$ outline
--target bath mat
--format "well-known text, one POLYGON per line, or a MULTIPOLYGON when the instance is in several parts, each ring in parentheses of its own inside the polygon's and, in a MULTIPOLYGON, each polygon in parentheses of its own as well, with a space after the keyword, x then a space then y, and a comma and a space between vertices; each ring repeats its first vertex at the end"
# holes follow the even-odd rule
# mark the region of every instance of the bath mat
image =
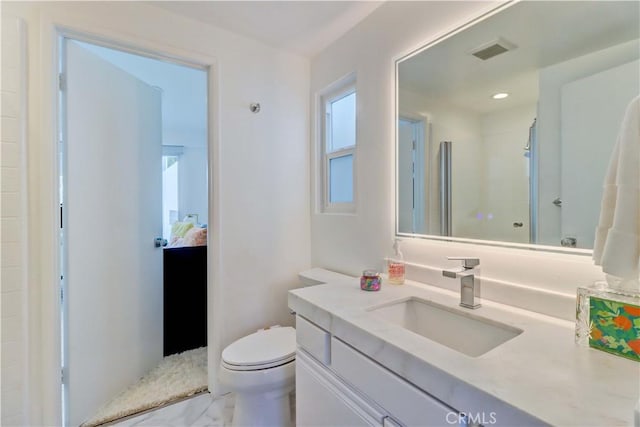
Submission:
POLYGON ((164 405, 170 402, 184 398, 206 390, 208 381, 207 370, 207 346, 165 357, 157 367, 153 369, 136 383, 125 390, 97 411, 99 412, 89 420, 83 423, 81 427, 93 427, 141 412, 164 405))

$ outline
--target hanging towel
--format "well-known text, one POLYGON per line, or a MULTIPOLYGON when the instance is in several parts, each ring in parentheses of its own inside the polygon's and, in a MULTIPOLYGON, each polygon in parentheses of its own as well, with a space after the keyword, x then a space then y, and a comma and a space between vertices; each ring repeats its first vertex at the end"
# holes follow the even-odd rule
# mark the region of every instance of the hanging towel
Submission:
POLYGON ((596 265, 601 265, 604 272, 625 279, 638 279, 639 275, 640 249, 640 97, 636 97, 627 108, 618 136, 605 179, 599 223, 596 229, 593 257, 596 265))

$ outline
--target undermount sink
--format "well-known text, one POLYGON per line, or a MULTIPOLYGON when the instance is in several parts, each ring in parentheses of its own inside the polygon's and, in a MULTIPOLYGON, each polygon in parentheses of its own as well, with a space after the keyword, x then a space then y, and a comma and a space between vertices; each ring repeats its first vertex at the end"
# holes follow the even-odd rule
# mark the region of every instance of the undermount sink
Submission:
POLYGON ((420 298, 411 297, 407 299, 369 308, 371 313, 387 321, 400 326, 414 333, 472 357, 478 357, 508 341, 522 333, 522 330, 459 310, 440 305, 420 298))

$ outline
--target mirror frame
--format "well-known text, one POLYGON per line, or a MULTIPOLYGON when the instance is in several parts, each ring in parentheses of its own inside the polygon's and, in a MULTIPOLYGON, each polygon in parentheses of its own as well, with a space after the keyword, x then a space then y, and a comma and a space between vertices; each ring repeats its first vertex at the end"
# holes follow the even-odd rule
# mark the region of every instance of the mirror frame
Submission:
POLYGON ((394 207, 395 219, 394 229, 396 237, 432 240, 457 243, 462 243, 516 249, 523 249, 537 251, 575 255, 592 256, 594 251, 590 249, 569 248, 558 246, 519 243, 494 240, 485 240, 446 236, 407 233, 399 231, 399 196, 398 185, 399 181, 398 172, 398 139, 399 128, 398 123, 400 115, 404 112, 399 109, 399 68, 400 62, 409 59, 467 29, 519 3, 519 0, 509 0, 508 2, 492 8, 467 22, 437 36, 432 40, 412 50, 408 53, 400 55, 394 59, 394 98, 393 119, 394 141, 394 207))

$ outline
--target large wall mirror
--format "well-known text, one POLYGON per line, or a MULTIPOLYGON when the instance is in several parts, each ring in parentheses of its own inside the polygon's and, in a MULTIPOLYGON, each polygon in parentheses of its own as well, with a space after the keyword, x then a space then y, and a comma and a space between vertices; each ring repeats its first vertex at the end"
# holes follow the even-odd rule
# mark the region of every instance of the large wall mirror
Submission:
POLYGON ((626 107, 640 92, 640 3, 636 1, 524 1, 503 7, 474 23, 399 60, 396 65, 397 87, 397 235, 534 245, 563 246, 586 250, 592 249, 599 214, 603 180, 626 107))

